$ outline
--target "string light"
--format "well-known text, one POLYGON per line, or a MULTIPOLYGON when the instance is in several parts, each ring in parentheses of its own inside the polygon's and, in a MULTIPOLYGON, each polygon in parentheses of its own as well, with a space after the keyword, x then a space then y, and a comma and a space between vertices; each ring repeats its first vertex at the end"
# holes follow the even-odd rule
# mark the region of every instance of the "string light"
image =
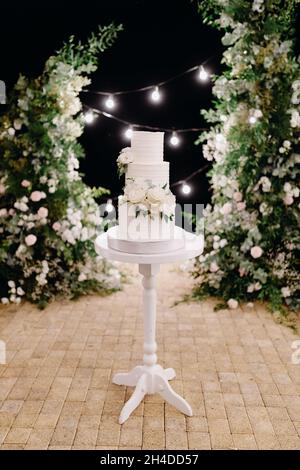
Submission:
POLYGON ((191 193, 191 186, 186 183, 184 183, 183 182, 182 187, 181 189, 183 194, 187 195, 191 193))
POLYGON ((208 73, 202 65, 199 68, 199 72, 198 76, 199 80, 203 81, 207 81, 209 77, 209 74, 208 73))
MULTIPOLYGON (((204 65, 217 57, 213 55, 209 57, 209 58, 202 62, 202 64, 191 67, 173 76, 172 76, 165 80, 161 81, 156 84, 149 85, 133 89, 121 90, 114 91, 113 94, 114 96, 119 95, 135 93, 148 91, 153 89, 154 87, 163 86, 171 82, 188 74, 192 73, 196 70, 202 71, 201 76, 205 77, 205 81, 209 77, 209 73, 204 69, 204 65)), ((107 96, 111 96, 112 94, 111 92, 105 91, 87 89, 83 89, 82 92, 103 95, 107 96)))
POLYGON ((176 147, 177 146, 180 144, 180 140, 176 132, 174 131, 172 134, 171 138, 170 139, 170 143, 171 145, 176 147))
POLYGON ((131 126, 129 127, 128 127, 124 133, 124 134, 127 139, 131 139, 133 132, 133 130, 131 126))
MULTIPOLYGON (((184 194, 188 194, 190 193, 192 189, 190 185, 186 183, 188 181, 197 175, 203 173, 206 169, 210 167, 210 164, 207 164, 202 167, 198 169, 186 177, 185 181, 181 180, 183 179, 177 181, 170 184, 170 188, 174 188, 180 185, 181 189, 184 194)), ((114 205, 112 203, 113 200, 117 200, 119 196, 113 196, 112 199, 107 200, 107 204, 108 204, 114 205)), ((110 205, 108 207, 110 210, 110 205)))
POLYGON ((87 124, 89 124, 93 123, 93 122, 95 118, 95 116, 93 112, 92 111, 88 111, 88 112, 84 114, 84 119, 87 124))
POLYGON ((115 107, 115 103, 116 104, 114 99, 112 95, 110 95, 105 102, 105 106, 109 109, 113 109, 115 107))
MULTIPOLYGON (((151 101, 158 104, 162 98, 159 87, 169 83, 176 79, 194 71, 198 69, 198 79, 204 82, 208 80, 210 76, 203 66, 205 64, 214 57, 211 57, 199 66, 192 67, 164 81, 160 81, 158 85, 151 85, 135 89, 114 91, 114 94, 105 91, 101 91, 84 89, 83 92, 108 96, 105 102, 106 108, 112 109, 117 105, 114 99, 114 95, 127 94, 152 90, 150 97, 151 101)), ((140 129, 144 129, 158 131, 172 132, 170 139, 170 144, 173 146, 178 146, 181 140, 178 136, 176 132, 197 132, 207 130, 207 128, 197 128, 177 129, 177 131, 170 129, 134 123, 131 123, 125 120, 101 110, 84 105, 89 111, 84 116, 85 122, 92 123, 96 116, 94 115, 102 115, 129 126, 124 132, 125 137, 129 139, 132 137, 133 127, 140 129)), ((180 180, 172 184, 171 188, 181 184, 181 190, 184 195, 190 194, 192 189, 187 180, 204 171, 209 165, 205 165, 188 176, 184 182, 180 180)), ((117 198, 116 196, 112 199, 108 199, 106 205, 106 212, 110 213, 114 210, 113 199, 117 198)), ((253 121, 250 116, 249 122, 253 123, 257 122, 255 116, 253 121)))
POLYGON ((152 90, 151 96, 151 100, 154 102, 158 103, 161 99, 161 94, 159 90, 159 88, 157 85, 153 91, 152 90))
POLYGON ((142 129, 153 131, 161 131, 173 133, 174 132, 182 133, 183 132, 197 132, 206 131, 209 129, 206 127, 180 128, 175 129, 171 128, 159 127, 136 123, 125 120, 105 111, 84 104, 84 108, 94 113, 94 115, 101 115, 116 121, 125 125, 131 128, 142 129))
POLYGON ((110 213, 114 211, 114 206, 112 202, 112 199, 108 199, 105 207, 105 211, 108 213, 110 213))

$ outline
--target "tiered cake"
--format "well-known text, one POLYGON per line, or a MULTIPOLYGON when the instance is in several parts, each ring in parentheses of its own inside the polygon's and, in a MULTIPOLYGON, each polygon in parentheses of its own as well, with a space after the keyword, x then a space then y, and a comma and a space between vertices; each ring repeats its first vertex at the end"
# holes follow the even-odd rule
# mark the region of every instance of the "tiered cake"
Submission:
POLYGON ((167 240, 174 238, 175 214, 175 197, 171 192, 169 186, 169 163, 163 161, 163 146, 164 132, 149 132, 133 131, 130 148, 123 149, 117 160, 120 174, 125 173, 125 180, 124 195, 119 197, 118 203, 119 223, 118 236, 124 240, 138 240, 142 241, 167 240))

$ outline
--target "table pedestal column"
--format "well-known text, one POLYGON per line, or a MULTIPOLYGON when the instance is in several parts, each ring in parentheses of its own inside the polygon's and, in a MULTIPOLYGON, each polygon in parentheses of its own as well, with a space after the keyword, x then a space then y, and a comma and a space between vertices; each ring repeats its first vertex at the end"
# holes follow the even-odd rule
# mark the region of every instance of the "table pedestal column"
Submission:
POLYGON ((120 385, 135 386, 134 392, 122 409, 119 420, 120 424, 124 423, 130 415, 143 399, 146 394, 151 394, 158 393, 169 403, 188 416, 192 416, 192 410, 189 404, 179 395, 173 390, 168 381, 176 377, 175 370, 171 368, 163 369, 157 362, 157 357, 156 352, 157 348, 156 339, 156 298, 155 277, 159 270, 159 264, 139 264, 139 271, 142 275, 143 293, 144 331, 144 348, 143 365, 137 366, 131 371, 127 373, 117 373, 113 378, 113 383, 120 385))

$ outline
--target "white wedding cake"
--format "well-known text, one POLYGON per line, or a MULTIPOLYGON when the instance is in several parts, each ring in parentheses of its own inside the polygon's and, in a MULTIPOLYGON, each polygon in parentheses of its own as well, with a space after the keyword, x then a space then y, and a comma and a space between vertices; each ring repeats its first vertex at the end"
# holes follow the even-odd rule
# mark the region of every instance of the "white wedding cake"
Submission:
POLYGON ((124 195, 119 196, 118 203, 119 222, 118 235, 122 240, 137 240, 144 241, 169 240, 174 237, 175 215, 175 197, 171 192, 169 186, 169 163, 163 161, 164 132, 153 132, 133 131, 131 142, 131 146, 122 150, 117 161, 120 174, 125 173, 125 180, 124 195))

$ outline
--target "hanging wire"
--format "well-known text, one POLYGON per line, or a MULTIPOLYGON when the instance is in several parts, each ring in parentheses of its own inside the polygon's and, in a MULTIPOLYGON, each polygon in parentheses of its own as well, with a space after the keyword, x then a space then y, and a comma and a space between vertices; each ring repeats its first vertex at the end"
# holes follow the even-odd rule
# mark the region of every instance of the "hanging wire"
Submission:
POLYGON ((191 179, 195 176, 201 173, 207 169, 211 165, 207 164, 192 173, 185 178, 177 181, 171 184, 170 187, 173 187, 178 185, 183 184, 190 180, 191 179))
POLYGON ((108 92, 109 91, 102 91, 90 89, 83 89, 82 92, 96 94, 105 96, 109 96, 127 94, 136 93, 145 91, 150 90, 156 87, 160 87, 165 85, 179 78, 196 70, 205 65, 215 57, 215 54, 198 65, 192 67, 169 78, 165 80, 158 82, 154 84, 141 87, 135 89, 125 90, 120 90, 108 92))
POLYGON ((181 129, 173 128, 167 128, 147 125, 145 124, 140 124, 131 122, 118 117, 112 114, 85 104, 82 106, 88 111, 92 112, 96 114, 101 115, 114 120, 121 123, 129 126, 133 128, 142 128, 155 131, 175 132, 179 133, 205 131, 209 128, 194 128, 196 127, 188 128, 179 128, 181 129))
MULTIPOLYGON (((151 85, 128 90, 120 90, 112 92, 87 89, 82 90, 82 92, 112 97, 112 96, 126 94, 136 93, 154 89, 165 85, 181 77, 199 69, 208 63, 215 56, 211 56, 200 64, 192 67, 167 79, 151 85)), ((131 128, 142 129, 140 128, 156 131, 162 131, 174 133, 195 132, 199 132, 208 130, 208 128, 198 128, 194 127, 190 128, 168 128, 135 123, 129 121, 118 117, 112 114, 94 107, 84 104, 83 107, 90 112, 107 117, 128 126, 131 128)), ((171 184, 170 187, 175 187, 184 184, 190 180, 195 176, 205 171, 210 165, 206 164, 183 179, 178 180, 171 184)), ((114 196, 109 198, 112 200, 116 200, 119 196, 114 196)))

